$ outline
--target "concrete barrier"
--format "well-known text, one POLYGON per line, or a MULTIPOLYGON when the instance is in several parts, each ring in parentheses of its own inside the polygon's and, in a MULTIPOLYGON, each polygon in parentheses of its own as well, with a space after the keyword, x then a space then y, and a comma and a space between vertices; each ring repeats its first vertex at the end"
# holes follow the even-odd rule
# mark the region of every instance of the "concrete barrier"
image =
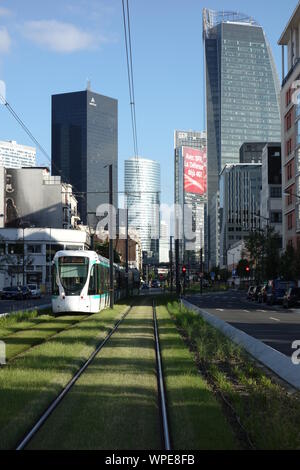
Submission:
POLYGON ((220 331, 234 342, 242 347, 256 359, 276 374, 282 379, 300 391, 300 365, 293 364, 291 357, 288 357, 257 339, 234 327, 224 321, 187 301, 184 298, 182 301, 185 306, 202 316, 204 320, 220 331))

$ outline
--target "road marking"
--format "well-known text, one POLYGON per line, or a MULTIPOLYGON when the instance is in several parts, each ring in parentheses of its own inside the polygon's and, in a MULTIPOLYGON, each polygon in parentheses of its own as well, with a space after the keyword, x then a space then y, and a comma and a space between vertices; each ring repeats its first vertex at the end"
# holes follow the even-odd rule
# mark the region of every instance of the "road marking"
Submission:
POLYGON ((223 309, 216 309, 216 311, 224 312, 223 311, 225 310, 223 309))
POLYGON ((272 317, 270 317, 270 319, 275 321, 280 322, 280 320, 276 318, 272 317))
POLYGON ((263 310, 257 310, 257 312, 260 312, 265 313, 267 311, 263 310))
POLYGON ((249 313, 251 312, 248 310, 243 310, 244 312, 249 313))

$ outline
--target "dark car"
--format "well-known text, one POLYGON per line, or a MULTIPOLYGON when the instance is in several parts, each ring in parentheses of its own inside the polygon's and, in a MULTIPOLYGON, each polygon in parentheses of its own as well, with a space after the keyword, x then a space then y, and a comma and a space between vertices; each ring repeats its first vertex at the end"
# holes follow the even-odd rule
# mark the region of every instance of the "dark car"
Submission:
POLYGON ((22 292, 20 288, 18 287, 4 287, 2 291, 1 298, 4 300, 22 300, 23 298, 22 292))
POLYGON ((278 303, 278 304, 282 303, 286 292, 291 286, 291 288, 295 287, 295 282, 293 281, 287 281, 277 280, 275 281, 271 281, 268 286, 267 291, 267 303, 268 305, 272 305, 278 303))
POLYGON ((21 286, 20 288, 22 295, 22 299, 24 299, 24 300, 32 298, 32 293, 28 286, 21 286))
POLYGON ((149 285, 146 283, 144 283, 143 285, 142 283, 141 290, 148 289, 149 289, 149 285))
POLYGON ((160 286, 160 284, 158 280, 153 280, 151 284, 151 287, 154 288, 159 288, 160 286))
POLYGON ((265 303, 267 300, 267 285, 263 285, 258 294, 258 302, 261 303, 265 303))
POLYGON ((255 286, 251 286, 248 288, 247 295, 247 299, 250 300, 251 300, 254 288, 255 288, 255 286))
POLYGON ((288 308, 292 306, 299 305, 300 303, 300 288, 296 287, 290 287, 286 292, 283 299, 283 306, 286 308, 288 308))

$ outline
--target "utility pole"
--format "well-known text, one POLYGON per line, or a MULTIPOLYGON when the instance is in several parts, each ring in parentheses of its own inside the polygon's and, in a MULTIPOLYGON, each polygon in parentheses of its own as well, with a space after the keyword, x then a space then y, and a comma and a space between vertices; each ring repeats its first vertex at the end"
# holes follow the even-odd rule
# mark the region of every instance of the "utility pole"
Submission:
POLYGON ((179 240, 180 239, 176 238, 175 243, 175 270, 176 288, 176 294, 179 296, 181 292, 180 280, 179 265, 179 240))
POLYGON ((201 248, 200 251, 200 292, 202 296, 203 290, 203 248, 201 248))
POLYGON ((109 213, 109 252, 110 274, 110 308, 112 309, 114 306, 114 257, 112 229, 113 227, 113 209, 112 211, 113 205, 113 167, 111 163, 109 166, 109 206, 110 204, 109 213))
POLYGON ((129 258, 129 244, 128 225, 128 196, 126 193, 126 246, 125 248, 126 252, 125 257, 126 255, 126 263, 125 267, 126 277, 126 297, 130 296, 129 295, 129 278, 128 280, 129 272, 128 266, 129 258))
POLYGON ((25 235, 24 231, 25 229, 24 227, 22 228, 23 232, 23 287, 25 284, 25 235))
POLYGON ((172 239, 173 241, 173 236, 170 236, 170 249, 169 253, 170 271, 170 290, 172 294, 173 292, 173 246, 172 239))

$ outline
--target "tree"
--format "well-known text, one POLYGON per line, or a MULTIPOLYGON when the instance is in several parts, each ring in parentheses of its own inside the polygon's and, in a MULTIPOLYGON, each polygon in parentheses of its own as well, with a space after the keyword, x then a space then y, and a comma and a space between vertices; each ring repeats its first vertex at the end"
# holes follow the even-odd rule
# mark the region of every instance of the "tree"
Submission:
MULTIPOLYGON (((104 241, 106 242, 95 242, 94 246, 94 250, 100 255, 108 259, 109 259, 109 241, 104 241)), ((119 253, 114 249, 114 262, 119 264, 121 262, 119 253)))
POLYGON ((237 275, 241 278, 249 277, 250 273, 249 271, 248 273, 246 268, 250 267, 250 264, 248 260, 246 259, 241 259, 238 264, 237 269, 237 275))
POLYGON ((273 227, 267 227, 266 231, 251 232, 245 241, 245 246, 249 253, 250 257, 250 263, 254 271, 256 281, 267 279, 273 279, 279 276, 280 268, 280 237, 275 231, 273 227))

